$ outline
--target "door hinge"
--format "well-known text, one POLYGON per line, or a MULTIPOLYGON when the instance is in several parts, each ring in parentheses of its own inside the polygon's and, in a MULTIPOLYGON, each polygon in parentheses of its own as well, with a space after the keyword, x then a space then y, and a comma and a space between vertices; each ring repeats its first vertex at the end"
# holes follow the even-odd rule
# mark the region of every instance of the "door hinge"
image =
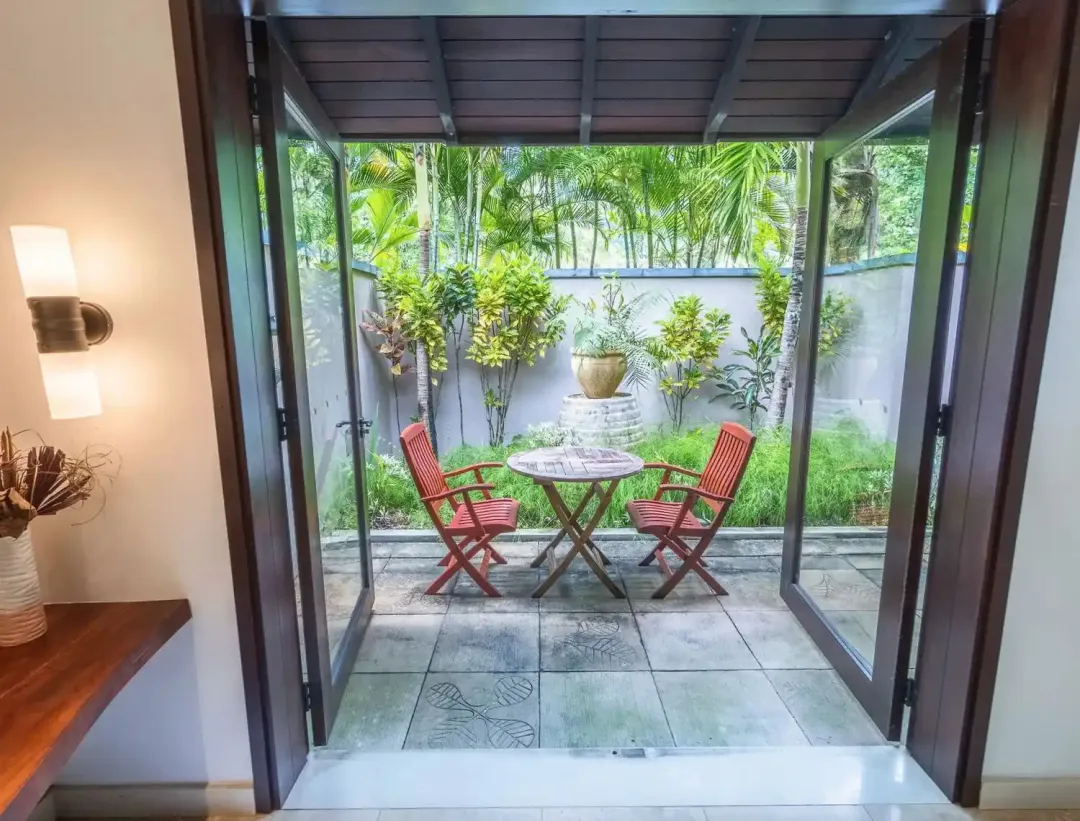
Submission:
POLYGON ((256 78, 252 76, 248 76, 247 81, 247 88, 249 108, 249 112, 253 117, 259 114, 258 98, 258 91, 256 78))
POLYGON ((948 404, 942 404, 938 409, 936 425, 936 435, 939 437, 947 437, 951 431, 952 415, 952 406, 948 404))
POLYGON ((904 688, 904 696, 903 701, 906 706, 913 706, 917 695, 917 689, 916 680, 913 678, 908 678, 905 683, 904 688))
POLYGON ((277 417, 278 435, 280 441, 286 441, 288 437, 288 417, 285 408, 277 408, 277 417))
POLYGON ((312 708, 312 692, 310 684, 306 681, 302 683, 302 691, 301 693, 305 712, 310 712, 312 708))

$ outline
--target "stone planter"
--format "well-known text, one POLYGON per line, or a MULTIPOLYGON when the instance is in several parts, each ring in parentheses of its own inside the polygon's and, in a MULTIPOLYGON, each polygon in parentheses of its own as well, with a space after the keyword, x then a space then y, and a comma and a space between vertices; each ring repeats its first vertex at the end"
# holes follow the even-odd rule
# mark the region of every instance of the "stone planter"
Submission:
POLYGON ((624 356, 619 353, 611 353, 601 356, 594 356, 575 353, 571 357, 571 363, 574 374, 582 388, 585 396, 590 399, 610 399, 614 396, 626 373, 627 368, 624 356))
POLYGON ((15 538, 8 537, 0 538, 0 647, 15 646, 29 642, 43 635, 47 627, 40 586, 29 530, 25 530, 23 534, 15 538))
POLYGON ((642 441, 645 436, 640 409, 636 399, 632 394, 620 393, 609 399, 591 399, 582 394, 573 394, 564 398, 558 424, 571 432, 571 444, 578 445, 608 447, 625 450, 642 441))

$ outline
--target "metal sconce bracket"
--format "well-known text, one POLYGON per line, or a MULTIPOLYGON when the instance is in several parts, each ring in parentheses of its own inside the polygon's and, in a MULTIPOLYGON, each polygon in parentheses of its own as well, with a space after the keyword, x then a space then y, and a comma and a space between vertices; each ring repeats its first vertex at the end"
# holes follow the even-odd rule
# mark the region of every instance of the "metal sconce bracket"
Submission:
POLYGON ((35 297, 27 300, 31 314, 39 353, 61 353, 87 351, 89 346, 103 343, 112 335, 113 321, 107 310, 97 303, 85 302, 73 297, 35 297))

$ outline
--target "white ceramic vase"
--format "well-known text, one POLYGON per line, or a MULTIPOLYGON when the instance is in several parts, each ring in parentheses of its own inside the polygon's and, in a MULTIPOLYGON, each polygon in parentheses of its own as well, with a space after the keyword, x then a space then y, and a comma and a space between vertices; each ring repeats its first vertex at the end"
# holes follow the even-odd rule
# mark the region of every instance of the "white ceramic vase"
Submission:
POLYGON ((0 537, 0 647, 9 647, 23 644, 34 640, 45 634, 47 628, 39 578, 28 528, 17 538, 0 537))

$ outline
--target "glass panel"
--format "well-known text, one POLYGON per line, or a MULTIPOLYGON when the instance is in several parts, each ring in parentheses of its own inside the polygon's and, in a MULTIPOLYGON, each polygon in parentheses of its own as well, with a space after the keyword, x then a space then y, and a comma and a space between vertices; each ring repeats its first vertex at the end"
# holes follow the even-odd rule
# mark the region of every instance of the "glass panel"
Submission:
POLYGON ((849 148, 829 162, 828 211, 820 325, 799 583, 868 669, 872 668, 907 344, 927 154, 932 99, 928 98, 906 111, 865 140, 849 148), (853 521, 864 530, 855 538, 825 538, 819 529, 853 521), (850 509, 838 509, 837 500, 855 498, 850 509))
POLYGON ((356 486, 352 461, 349 421, 352 417, 348 380, 343 290, 337 234, 337 162, 319 141, 313 140, 288 107, 289 162, 302 319, 304 332, 307 392, 319 521, 327 625, 331 659, 335 656, 364 587, 356 506, 356 486))

